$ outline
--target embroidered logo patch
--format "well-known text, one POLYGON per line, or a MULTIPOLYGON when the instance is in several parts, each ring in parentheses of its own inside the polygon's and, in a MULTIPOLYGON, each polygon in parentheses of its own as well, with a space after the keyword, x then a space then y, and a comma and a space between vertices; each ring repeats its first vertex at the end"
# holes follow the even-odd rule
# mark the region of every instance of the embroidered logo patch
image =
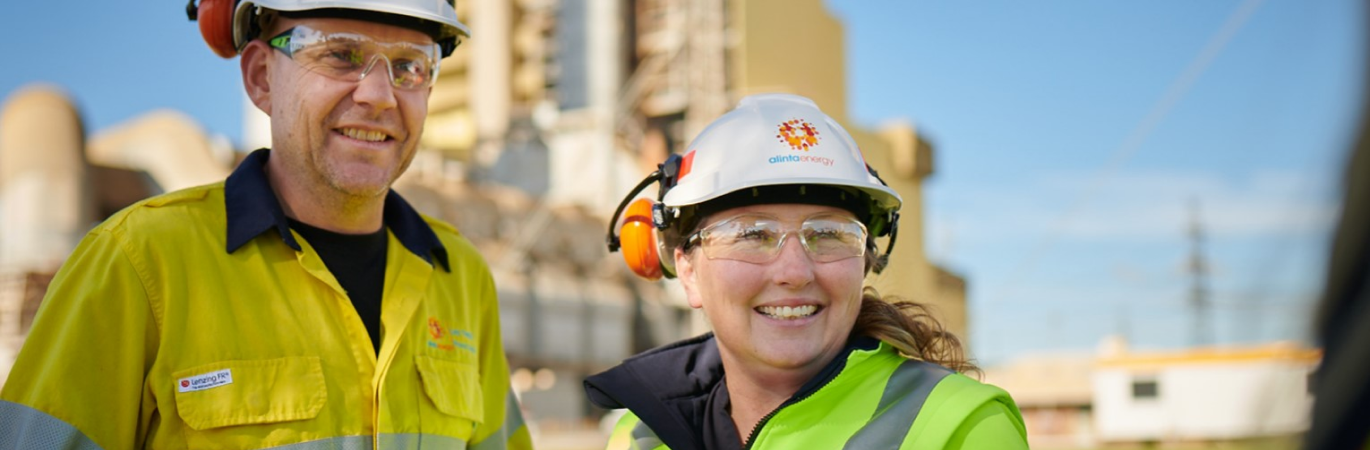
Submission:
POLYGON ((433 339, 441 339, 445 333, 443 328, 439 320, 434 317, 428 318, 429 332, 433 339))
POLYGON ((474 354, 476 351, 475 347, 469 343, 474 340, 473 334, 468 331, 459 329, 451 329, 444 327, 438 319, 430 316, 428 320, 428 335, 427 344, 430 348, 434 348, 446 352, 450 352, 457 349, 461 349, 474 354))
POLYGON ((178 392, 192 392, 204 390, 230 384, 233 382, 230 368, 204 374, 183 378, 178 381, 178 392))

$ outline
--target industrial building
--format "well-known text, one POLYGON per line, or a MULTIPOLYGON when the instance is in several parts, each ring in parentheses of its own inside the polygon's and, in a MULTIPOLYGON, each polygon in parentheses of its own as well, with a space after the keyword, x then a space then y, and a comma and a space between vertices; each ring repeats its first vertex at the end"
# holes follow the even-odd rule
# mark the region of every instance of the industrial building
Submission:
POLYGON ((1321 360, 1321 351, 1286 342, 1236 346, 1210 346, 1164 350, 1133 350, 1122 337, 1112 336, 1103 339, 1095 353, 1061 353, 1026 355, 1004 365, 986 370, 986 380, 1011 392, 1022 413, 1034 448, 1080 448, 1158 446, 1190 448, 1238 443, 1284 448, 1308 430, 1313 399, 1310 381, 1321 360))

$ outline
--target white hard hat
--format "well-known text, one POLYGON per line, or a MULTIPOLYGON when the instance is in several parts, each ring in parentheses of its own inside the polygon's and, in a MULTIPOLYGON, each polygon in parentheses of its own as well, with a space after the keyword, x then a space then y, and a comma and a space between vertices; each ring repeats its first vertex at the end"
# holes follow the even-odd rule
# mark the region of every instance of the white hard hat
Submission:
POLYGON ((453 4, 446 0, 244 0, 237 5, 233 19, 233 39, 235 48, 241 49, 247 42, 255 38, 252 31, 257 7, 286 12, 292 12, 327 9, 370 11, 417 19, 438 25, 438 33, 433 39, 442 46, 443 57, 447 57, 461 40, 470 36, 468 27, 459 21, 453 4))
POLYGON ((733 192, 755 187, 778 185, 823 185, 852 188, 869 196, 873 213, 897 212, 901 205, 901 198, 869 169, 860 150, 847 132, 808 98, 789 94, 761 94, 745 97, 735 109, 711 123, 688 146, 675 184, 662 199, 664 206, 676 208, 703 203, 733 192))
POLYGON ((710 123, 689 145, 683 155, 672 155, 632 190, 615 211, 605 240, 611 253, 622 249, 627 265, 639 275, 649 279, 674 276, 673 248, 683 243, 682 239, 704 216, 733 207, 761 203, 794 203, 821 204, 847 209, 867 225, 871 238, 889 236, 886 252, 878 257, 870 270, 881 271, 896 240, 901 199, 867 164, 851 136, 807 98, 786 94, 761 94, 743 98, 737 108, 710 123), (632 200, 639 192, 654 182, 658 184, 659 204, 645 199, 632 200))

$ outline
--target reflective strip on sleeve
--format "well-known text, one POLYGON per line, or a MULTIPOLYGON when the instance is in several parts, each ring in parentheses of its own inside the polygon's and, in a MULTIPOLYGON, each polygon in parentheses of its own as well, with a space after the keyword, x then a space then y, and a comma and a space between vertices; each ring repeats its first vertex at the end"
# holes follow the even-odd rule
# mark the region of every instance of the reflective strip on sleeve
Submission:
POLYGON ((510 391, 506 398, 506 413, 504 423, 500 429, 493 433, 481 442, 471 446, 471 450, 502 450, 506 449, 509 438, 525 426, 520 407, 512 391, 510 391))
POLYGON ((630 449, 635 450, 650 450, 665 445, 654 432, 643 422, 639 420, 635 425, 631 433, 632 440, 630 449))
POLYGON ((502 434, 507 438, 513 435, 526 425, 522 415, 521 408, 512 390, 506 395, 506 416, 502 434))
POLYGON ((862 428, 856 432, 843 448, 852 450, 863 449, 898 449, 908 433, 920 410, 933 388, 945 377, 952 373, 949 369, 922 361, 909 360, 902 363, 889 378, 879 403, 869 422, 862 428))
POLYGON ((48 414, 31 407, 7 401, 0 401, 0 443, 13 446, 12 448, 37 449, 92 450, 102 449, 75 427, 48 414))

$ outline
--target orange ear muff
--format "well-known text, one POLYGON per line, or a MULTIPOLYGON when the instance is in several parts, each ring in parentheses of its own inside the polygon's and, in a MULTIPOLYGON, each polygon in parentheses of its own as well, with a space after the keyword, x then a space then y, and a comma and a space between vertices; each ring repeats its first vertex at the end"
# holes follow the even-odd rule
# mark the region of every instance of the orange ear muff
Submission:
POLYGON ((623 258, 630 269, 641 277, 654 281, 662 277, 662 269, 656 242, 656 230, 652 220, 653 201, 646 198, 640 198, 633 201, 628 207, 624 214, 624 219, 619 231, 619 237, 623 258))
POLYGON ((198 7, 197 20, 202 36, 211 49, 219 56, 225 58, 233 58, 237 53, 237 49, 234 44, 233 25, 233 16, 237 0, 201 0, 198 7))

